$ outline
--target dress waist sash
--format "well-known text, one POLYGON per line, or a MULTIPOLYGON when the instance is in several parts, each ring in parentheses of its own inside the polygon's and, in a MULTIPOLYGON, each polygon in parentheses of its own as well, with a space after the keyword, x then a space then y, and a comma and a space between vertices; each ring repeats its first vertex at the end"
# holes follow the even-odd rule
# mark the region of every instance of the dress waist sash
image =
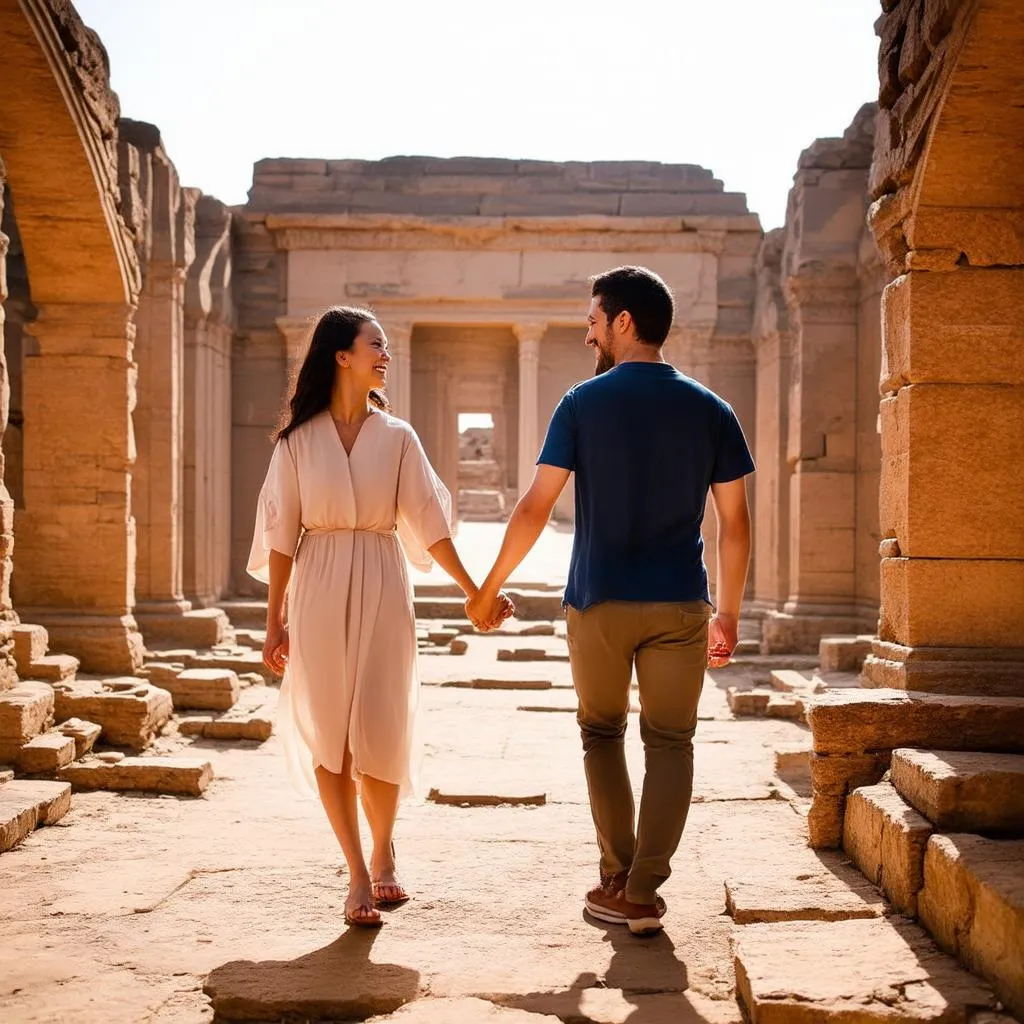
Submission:
POLYGON ((394 536, 396 533, 396 526, 389 529, 368 529, 358 528, 341 527, 337 528, 306 528, 303 533, 310 535, 324 535, 350 533, 360 533, 373 534, 381 536, 394 536))

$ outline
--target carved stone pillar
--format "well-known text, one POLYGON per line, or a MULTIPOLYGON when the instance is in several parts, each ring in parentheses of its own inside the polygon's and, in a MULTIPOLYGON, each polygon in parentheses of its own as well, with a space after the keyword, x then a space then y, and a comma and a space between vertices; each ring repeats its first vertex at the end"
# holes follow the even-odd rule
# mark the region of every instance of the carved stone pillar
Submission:
POLYGON ((539 356, 540 342, 546 330, 546 323, 519 323, 512 327, 519 344, 518 468, 518 490, 520 498, 529 487, 534 475, 534 469, 540 446, 538 415, 539 356))
POLYGON ((128 304, 41 304, 37 318, 25 331, 33 339, 24 358, 24 404, 33 425, 24 438, 24 508, 16 515, 20 561, 32 570, 14 577, 15 597, 23 619, 47 627, 52 648, 78 656, 87 672, 130 674, 142 665, 143 642, 133 615, 135 574, 135 526, 130 507, 132 465, 136 454, 131 420, 136 398, 136 368, 132 360, 135 330, 128 304))
MULTIPOLYGON (((4 482, 5 463, 2 449, 0 449, 0 691, 7 689, 18 679, 13 654, 13 640, 12 627, 18 620, 13 608, 10 592, 14 538, 14 504, 4 482)), ((10 404, 10 385, 4 349, 4 302, 7 297, 6 256, 8 249, 8 237, 0 230, 0 440, 7 426, 10 404)), ((4 167, 0 161, 0 217, 3 212, 4 190, 4 167)))
POLYGON ((392 359, 388 369, 387 395, 394 415, 406 420, 411 420, 412 357, 411 344, 413 325, 409 322, 396 321, 389 318, 383 326, 389 343, 389 348, 392 359))
POLYGON ((275 319, 276 325, 284 341, 286 365, 286 379, 285 383, 288 396, 290 398, 300 368, 308 347, 314 325, 313 321, 304 317, 282 316, 275 319))
POLYGON ((788 462, 790 469, 789 595, 782 612, 769 612, 763 623, 762 649, 767 653, 786 651, 816 653, 822 636, 828 633, 859 633, 870 626, 856 608, 856 410, 858 309, 860 289, 855 266, 808 270, 787 280, 786 289, 794 322, 793 383, 789 398, 788 462))

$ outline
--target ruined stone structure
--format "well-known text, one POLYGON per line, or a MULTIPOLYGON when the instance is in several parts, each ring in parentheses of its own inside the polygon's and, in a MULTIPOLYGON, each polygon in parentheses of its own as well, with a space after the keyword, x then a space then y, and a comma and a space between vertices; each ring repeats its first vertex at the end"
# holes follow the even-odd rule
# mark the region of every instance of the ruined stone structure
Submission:
MULTIPOLYGON (((379 314, 394 355, 388 392, 396 414, 410 418, 445 483, 457 495, 459 413, 491 413, 495 424, 494 455, 511 497, 528 485, 547 421, 561 393, 593 371, 593 357, 582 344, 589 275, 621 263, 642 263, 661 273, 677 295, 677 324, 666 351, 671 360, 724 395, 752 432, 754 409, 754 371, 750 336, 754 258, 761 232, 742 195, 727 193, 711 173, 699 167, 635 163, 558 164, 535 161, 401 157, 378 162, 269 159, 257 164, 249 203, 238 220, 239 334, 236 344, 234 464, 233 492, 238 506, 233 543, 234 584, 242 592, 251 588, 242 571, 251 533, 250 512, 268 457, 267 438, 278 418, 287 375, 301 358, 317 311, 333 303, 369 305, 379 314)), ((556 512, 571 520, 572 493, 565 492, 556 512)))
POLYGON ((801 155, 788 205, 786 226, 767 235, 758 257, 754 334, 757 365, 756 459, 758 467, 755 513, 757 553, 754 563, 754 606, 765 613, 762 649, 766 652, 816 652, 823 634, 875 632, 878 606, 877 503, 880 451, 877 433, 881 290, 885 282, 881 258, 865 223, 876 105, 864 106, 842 138, 818 140, 801 155))

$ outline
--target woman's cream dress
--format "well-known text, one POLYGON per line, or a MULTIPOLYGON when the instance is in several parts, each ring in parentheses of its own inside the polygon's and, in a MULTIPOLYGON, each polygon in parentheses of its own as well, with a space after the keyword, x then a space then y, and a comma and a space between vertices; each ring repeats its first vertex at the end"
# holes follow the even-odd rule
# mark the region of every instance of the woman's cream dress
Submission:
POLYGON ((270 550, 295 557, 287 598, 289 657, 281 688, 277 727, 293 778, 305 781, 315 793, 315 766, 340 773, 346 744, 352 751, 354 777, 368 776, 399 785, 404 795, 414 787, 416 709, 418 701, 417 650, 412 593, 402 548, 416 567, 429 567, 428 547, 451 535, 451 497, 432 469, 415 432, 406 422, 376 410, 364 421, 349 455, 344 449, 328 410, 303 424, 276 445, 259 498, 254 537, 247 568, 252 577, 268 582, 270 550))

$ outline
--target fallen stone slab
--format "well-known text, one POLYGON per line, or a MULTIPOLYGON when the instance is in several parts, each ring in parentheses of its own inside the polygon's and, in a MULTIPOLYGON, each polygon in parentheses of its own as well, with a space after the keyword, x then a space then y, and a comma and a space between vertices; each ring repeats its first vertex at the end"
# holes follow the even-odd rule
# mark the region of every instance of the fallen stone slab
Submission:
POLYGON ((824 684, 812 676, 808 676, 801 672, 789 669, 775 669, 770 674, 770 684, 773 690, 785 693, 806 694, 824 692, 825 688, 824 684))
POLYGON ((428 801, 436 804, 466 807, 529 806, 544 806, 546 802, 546 793, 495 794, 478 792, 474 793, 453 793, 443 792, 436 788, 431 788, 428 795, 428 801))
POLYGON ((54 717, 55 697, 54 690, 49 684, 36 681, 25 681, 0 694, 0 763, 15 763, 22 745, 51 726, 54 717))
POLYGON ((752 690, 731 686, 726 689, 728 706, 734 715, 751 716, 763 716, 767 713, 768 703, 772 696, 772 690, 752 690))
POLYGON ((369 1019, 369 1024, 392 1022, 399 1024, 561 1024, 560 1018, 554 1015, 534 1012, 497 1005, 486 1000, 470 997, 453 997, 449 998, 422 998, 406 1004, 396 1011, 385 1016, 375 1016, 369 1019))
POLYGON ((55 654, 41 657, 30 663, 26 675, 33 679, 49 682, 57 682, 62 680, 74 678, 78 670, 80 664, 77 658, 64 654, 55 654))
POLYGON ((202 715, 185 717, 178 721, 179 732, 183 735, 200 736, 207 739, 220 740, 248 740, 262 742, 270 738, 273 731, 273 719, 267 712, 259 709, 243 714, 230 713, 222 716, 202 715))
POLYGON ((803 699, 795 693, 773 693, 769 698, 765 707, 765 716, 769 718, 777 718, 801 721, 805 718, 805 704, 803 699))
POLYGON ((90 752, 102 733, 102 728, 99 724, 76 718, 71 718, 57 725, 57 731, 73 739, 75 746, 74 759, 78 759, 90 752))
POLYGON ((170 692, 175 709, 219 710, 228 710, 237 703, 240 691, 240 683, 237 675, 233 670, 214 668, 190 668, 163 682, 162 686, 170 692))
POLYGON ((201 648, 214 646, 222 641, 230 629, 230 622, 226 613, 221 608, 201 608, 177 614, 147 614, 136 612, 136 618, 149 647, 150 642, 161 644, 174 643, 201 648))
POLYGON ((202 989, 210 999, 217 1018, 231 1021, 332 1020, 362 1020, 375 1015, 390 1013, 422 994, 419 971, 398 964, 376 963, 364 954, 359 960, 359 970, 353 970, 353 932, 347 932, 327 946, 293 960, 281 961, 234 961, 215 968, 208 977, 202 989))
POLYGON ((788 776, 796 774, 810 776, 810 761, 812 753, 809 743, 796 742, 776 745, 774 751, 775 774, 788 776))
POLYGON ((1000 998, 1013 1013, 1024 1019, 1024 840, 993 840, 972 834, 932 835, 927 848, 924 867, 924 885, 919 895, 918 906, 921 921, 943 949, 959 957, 966 966, 991 982, 1000 998))
POLYGON ((807 715, 814 739, 814 749, 819 753, 838 753, 885 750, 907 747, 919 747, 949 750, 986 750, 1000 752, 1024 752, 1024 698, 950 695, 881 689, 848 689, 830 692, 807 698, 807 715))
POLYGON ((174 681, 187 667, 186 661, 147 661, 140 671, 140 675, 158 687, 167 688, 165 684, 174 681))
POLYGON ((142 750, 151 743, 154 736, 169 721, 173 708, 171 693, 137 677, 121 677, 107 680, 78 680, 56 684, 54 688, 56 715, 58 719, 77 717, 101 724, 104 742, 116 746, 122 746, 135 750, 142 750))
POLYGON ((873 638, 869 635, 835 635, 822 637, 819 643, 819 664, 822 672, 860 672, 864 662, 871 652, 873 638))
POLYGON ((453 629, 435 629, 428 632, 427 637, 430 643, 439 646, 444 646, 448 645, 460 635, 458 631, 453 629))
POLYGON ((58 732, 48 732, 35 737, 22 747, 17 762, 18 769, 27 774, 53 773, 74 760, 76 747, 74 738, 58 732))
POLYGON ((475 678, 467 681, 459 680, 451 680, 441 683, 442 687, 455 688, 465 688, 495 690, 550 690, 553 686, 552 680, 524 679, 475 678))
POLYGON ((747 925, 736 929, 734 958, 738 995, 753 1024, 820 1024, 831 1021, 843 1024, 884 1024, 888 1022, 933 1022, 945 1024, 968 1021, 972 1011, 996 1007, 992 989, 961 968, 953 959, 936 950, 928 936, 918 927, 877 918, 827 922, 813 921, 747 925))
POLYGON ((850 886, 825 869, 814 873, 806 873, 796 879, 788 877, 767 877, 755 880, 732 878, 725 881, 726 911, 737 924, 806 920, 832 921, 881 917, 884 911, 884 902, 875 890, 863 878, 859 887, 850 886))
POLYGON ((970 752, 900 749, 892 752, 892 784, 905 799, 940 830, 946 832, 1002 833, 1024 835, 1024 755, 970 752))
POLYGON ((213 778, 213 769, 209 761, 193 758, 157 757, 127 757, 113 764, 97 760, 84 763, 75 763, 60 770, 59 778, 81 790, 139 791, 194 796, 201 796, 213 778))
POLYGON ((31 664, 46 656, 48 652, 49 643, 48 632, 44 626, 30 623, 22 623, 12 627, 11 631, 14 643, 14 655, 19 677, 28 678, 31 664))
POLYGON ((917 915, 917 896, 923 884, 923 868, 926 845, 933 831, 931 823, 905 802, 890 783, 857 788, 847 799, 843 828, 843 848, 866 877, 881 889, 900 912, 912 917, 917 915))
POLYGON ((242 600, 223 601, 219 603, 218 607, 225 612, 234 626, 246 629, 260 630, 265 628, 267 615, 267 600, 241 599, 242 600))
POLYGON ((459 656, 467 654, 469 643, 461 637, 457 637, 450 642, 449 651, 451 655, 459 656))
POLYGON ((498 662, 550 662, 554 661, 565 662, 569 660, 568 652, 564 653, 533 648, 499 648, 496 654, 498 662))
POLYGON ((53 824, 64 816, 71 805, 71 786, 63 782, 38 781, 17 779, 6 783, 0 789, 0 852, 7 851, 21 842, 37 827, 53 824))
POLYGON ((249 649, 241 653, 219 655, 211 653, 196 653, 187 663, 190 669, 200 668, 230 670, 239 675, 245 673, 258 674, 264 682, 275 681, 277 677, 272 670, 263 663, 261 650, 249 649))

